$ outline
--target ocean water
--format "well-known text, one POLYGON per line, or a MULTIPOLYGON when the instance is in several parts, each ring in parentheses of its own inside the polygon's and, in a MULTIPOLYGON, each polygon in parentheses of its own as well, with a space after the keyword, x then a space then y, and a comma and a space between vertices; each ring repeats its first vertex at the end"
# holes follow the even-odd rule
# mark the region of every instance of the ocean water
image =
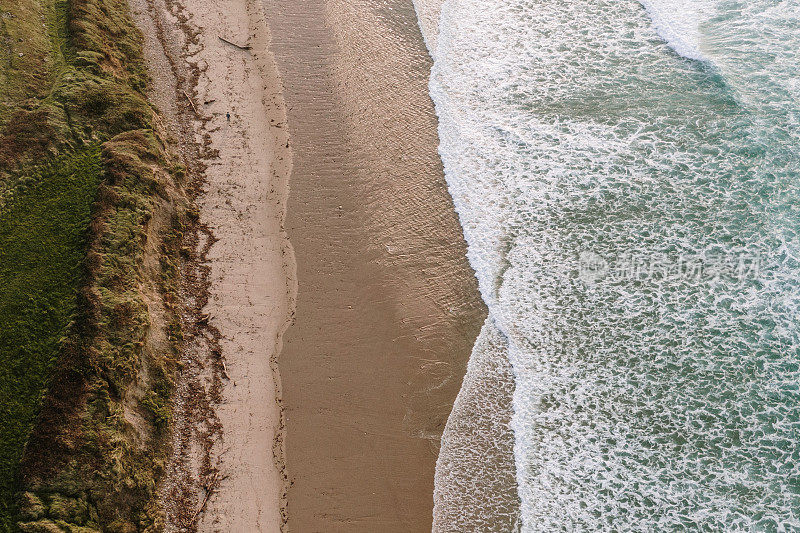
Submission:
POLYGON ((800 20, 800 0, 479 0, 417 0, 415 4, 434 63, 429 84, 440 122, 441 158, 489 316, 476 344, 465 383, 445 432, 436 481, 434 531, 800 531, 800 20), (510 404, 510 453, 502 454, 503 428, 468 427, 469 416, 485 421, 510 404), (512 472, 502 497, 486 499, 504 473, 512 472), (495 450, 477 456, 472 449, 495 450), (486 383, 498 375, 494 389, 486 383))

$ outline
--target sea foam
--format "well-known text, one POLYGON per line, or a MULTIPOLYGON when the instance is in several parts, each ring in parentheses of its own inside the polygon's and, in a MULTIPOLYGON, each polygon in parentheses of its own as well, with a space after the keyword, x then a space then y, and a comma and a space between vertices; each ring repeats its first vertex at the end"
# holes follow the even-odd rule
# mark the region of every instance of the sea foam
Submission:
POLYGON ((714 11, 714 0, 640 0, 653 21, 653 26, 662 38, 679 54, 690 59, 701 61, 707 61, 708 59, 702 50, 702 34, 699 27, 711 17, 714 11))
MULTIPOLYGON (((473 354, 465 385, 446 428, 436 481, 435 530, 508 530, 508 505, 480 505, 473 496, 487 488, 475 480, 496 478, 498 467, 513 469, 522 531, 794 530, 800 527, 798 433, 800 429, 800 332, 795 320, 800 305, 800 166, 796 92, 797 2, 706 3, 564 0, 447 0, 442 6, 435 39, 426 36, 434 59, 430 85, 440 122, 441 158, 489 317, 473 354), (498 426, 464 427, 472 409, 478 421, 490 419, 491 399, 512 395, 513 461, 467 452, 486 446, 487 435, 505 435, 498 426), (502 376, 501 368, 509 368, 514 384, 498 377, 496 391, 487 388, 487 376, 502 376)), ((427 13, 423 32, 435 28, 424 0, 417 0, 417 13, 427 13)))

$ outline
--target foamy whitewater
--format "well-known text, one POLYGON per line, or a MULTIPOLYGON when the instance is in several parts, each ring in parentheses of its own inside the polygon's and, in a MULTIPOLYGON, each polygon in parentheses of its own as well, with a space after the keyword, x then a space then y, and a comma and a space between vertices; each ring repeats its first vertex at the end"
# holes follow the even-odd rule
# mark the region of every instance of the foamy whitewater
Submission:
POLYGON ((469 245, 468 254, 490 312, 474 350, 468 373, 444 436, 436 477, 434 531, 800 531, 800 235, 800 0, 611 0, 445 0, 416 0, 416 9, 434 61, 430 85, 440 122, 441 153, 448 183, 469 245), (501 425, 506 409, 512 422, 501 425))

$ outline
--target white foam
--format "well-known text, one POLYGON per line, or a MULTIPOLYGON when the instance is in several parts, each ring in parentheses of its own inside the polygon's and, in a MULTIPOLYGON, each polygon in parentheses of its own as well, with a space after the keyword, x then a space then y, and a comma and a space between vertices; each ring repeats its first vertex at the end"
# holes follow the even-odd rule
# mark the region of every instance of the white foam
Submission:
POLYGON ((432 531, 436 533, 458 532, 501 531, 510 533, 519 529, 519 505, 516 487, 513 452, 514 438, 510 425, 514 384, 511 367, 507 357, 507 341, 489 317, 484 325, 474 347, 462 388, 457 398, 443 434, 441 450, 437 461, 434 493, 435 509, 432 531))
POLYGON ((690 59, 701 61, 708 61, 707 57, 702 50, 702 37, 700 26, 709 19, 715 10, 713 1, 705 0, 639 0, 653 20, 653 25, 661 37, 679 54, 690 59))
POLYGON ((446 0, 413 0, 413 3, 420 29, 430 54, 433 56, 437 47, 439 31, 439 22, 442 6, 446 0))
MULTIPOLYGON (((752 116, 732 104, 729 88, 709 83, 697 65, 676 58, 658 38, 687 57, 704 60, 707 38, 699 21, 710 20, 708 5, 643 1, 650 17, 635 0, 448 0, 441 8, 430 89, 440 121, 440 149, 449 188, 460 218, 493 333, 501 341, 477 343, 464 395, 473 390, 476 361, 511 363, 514 379, 515 468, 524 531, 585 531, 741 530, 800 527, 800 502, 789 488, 799 469, 793 457, 800 406, 787 384, 800 379, 796 362, 800 339, 794 319, 800 306, 800 267, 787 251, 800 247, 798 161, 796 131, 773 110, 775 98, 753 106, 752 116), (600 279, 590 285, 576 276, 582 251, 614 263, 633 253, 647 261, 721 253, 762 258, 767 277, 745 285, 728 280, 600 279)), ((448 424, 437 479, 436 523, 441 531, 454 530, 446 522, 477 480, 492 473, 466 451, 462 410, 459 423, 448 424)), ((772 88, 719 51, 730 42, 715 41, 713 55, 731 74, 773 96, 772 88)), ((486 523, 479 505, 461 510, 468 523, 486 523)), ((796 72, 781 71, 795 87, 796 72)), ((756 45, 751 40, 738 58, 756 45)))

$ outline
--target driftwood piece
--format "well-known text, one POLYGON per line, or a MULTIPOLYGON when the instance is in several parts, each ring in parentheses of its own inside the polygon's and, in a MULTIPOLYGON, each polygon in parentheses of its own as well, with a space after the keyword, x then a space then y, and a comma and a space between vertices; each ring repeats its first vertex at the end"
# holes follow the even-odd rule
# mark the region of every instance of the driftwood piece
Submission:
MULTIPOLYGON (((229 478, 229 475, 220 476, 218 471, 213 473, 208 481, 202 485, 205 495, 201 503, 200 507, 196 510, 191 519, 191 525, 196 526, 198 518, 205 510, 211 496, 218 491, 220 482, 229 478)), ((227 448, 223 453, 223 454, 227 452, 227 448)))
POLYGON ((196 115, 200 116, 199 115, 199 113, 191 97, 187 94, 185 90, 182 91, 182 92, 189 102, 196 115))
POLYGON ((217 482, 217 478, 218 477, 214 476, 213 480, 208 484, 203 487, 205 492, 205 496, 200 507, 196 511, 191 519, 191 523, 194 524, 199 516, 205 509, 207 505, 209 499, 212 494, 217 491, 213 485, 217 482))
POLYGON ((220 36, 217 37, 222 41, 239 49, 244 50, 251 50, 252 47, 248 45, 244 46, 239 45, 228 40, 220 36))

